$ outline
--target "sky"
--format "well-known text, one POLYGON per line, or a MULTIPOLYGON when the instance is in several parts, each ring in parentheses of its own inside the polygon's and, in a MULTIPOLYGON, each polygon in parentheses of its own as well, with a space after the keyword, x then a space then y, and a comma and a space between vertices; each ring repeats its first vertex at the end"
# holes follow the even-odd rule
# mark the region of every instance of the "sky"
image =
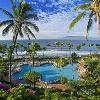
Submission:
MULTIPOLYGON (((37 13, 39 17, 39 21, 36 21, 37 26, 38 26, 40 31, 37 33, 33 31, 37 39, 60 39, 67 36, 85 36, 86 31, 86 27, 88 18, 85 18, 83 19, 78 23, 76 25, 72 30, 68 32, 68 27, 73 18, 79 13, 76 13, 72 12, 72 9, 76 6, 82 3, 86 2, 86 0, 26 0, 26 2, 30 3, 33 7, 37 13)), ((11 5, 10 0, 0 0, 0 8, 3 8, 9 11, 11 11, 11 5)), ((92 29, 91 30, 89 34, 90 37, 100 37, 100 35, 98 35, 98 31, 97 26, 98 25, 94 24, 92 29)), ((14 34, 10 32, 6 37, 2 36, 2 30, 5 28, 3 27, 1 28, 0 29, 0 40, 12 39, 12 34, 14 34)), ((2 21, 8 18, 3 14, 0 11, 0 21, 2 21)), ((18 2, 21 0, 15 0, 18 2)), ((23 38, 26 39, 26 36, 23 38)), ((17 38, 21 39, 20 37, 17 38)))

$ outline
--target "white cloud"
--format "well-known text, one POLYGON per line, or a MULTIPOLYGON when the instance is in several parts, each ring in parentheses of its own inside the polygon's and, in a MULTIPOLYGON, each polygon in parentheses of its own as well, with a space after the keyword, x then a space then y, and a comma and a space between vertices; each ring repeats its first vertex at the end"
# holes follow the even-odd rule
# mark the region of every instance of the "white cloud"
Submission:
MULTIPOLYGON (((61 38, 67 36, 74 36, 72 35, 77 36, 85 36, 86 28, 87 20, 85 19, 82 20, 77 24, 76 25, 68 34, 68 28, 70 21, 71 23, 70 16, 65 12, 61 12, 63 13, 59 13, 49 16, 48 21, 42 21, 44 22, 40 21, 36 22, 36 23, 40 30, 39 33, 33 31, 33 32, 35 35, 37 39, 45 39, 43 38, 48 39, 61 38)), ((97 29, 95 26, 97 25, 95 23, 91 31, 90 32, 90 36, 99 36, 100 38, 100 35, 96 34, 98 30, 97 29)), ((6 35, 8 36, 2 37, 1 34, 0 35, 0 39, 12 39, 12 37, 13 33, 12 35, 10 31, 10 34, 6 35)), ((27 38, 25 35, 24 39, 28 39, 27 38)), ((45 15, 47 13, 41 13, 45 15)), ((0 33, 1 33, 2 30, 0 30, 0 33)), ((19 39, 21 39, 20 36, 19 39)))

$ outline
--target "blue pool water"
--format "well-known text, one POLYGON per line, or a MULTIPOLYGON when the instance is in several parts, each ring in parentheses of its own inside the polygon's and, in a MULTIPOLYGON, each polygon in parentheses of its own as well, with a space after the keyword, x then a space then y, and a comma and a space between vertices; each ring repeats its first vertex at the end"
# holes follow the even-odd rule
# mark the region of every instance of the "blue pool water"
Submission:
POLYGON ((52 64, 44 64, 40 66, 34 67, 32 67, 28 65, 22 65, 22 71, 18 73, 13 74, 12 76, 15 80, 16 79, 24 77, 24 74, 30 70, 30 68, 34 71, 40 73, 42 76, 42 81, 48 82, 56 80, 58 80, 58 77, 62 75, 63 76, 67 78, 68 79, 72 79, 77 80, 79 78, 77 70, 77 64, 76 63, 72 64, 74 65, 70 64, 67 65, 61 69, 54 67, 54 65, 52 64))

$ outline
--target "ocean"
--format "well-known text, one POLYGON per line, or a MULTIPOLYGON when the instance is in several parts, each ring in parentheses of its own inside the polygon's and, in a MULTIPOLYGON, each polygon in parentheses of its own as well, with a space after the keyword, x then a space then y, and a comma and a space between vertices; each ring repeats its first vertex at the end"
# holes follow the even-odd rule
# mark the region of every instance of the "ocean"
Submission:
MULTIPOLYGON (((63 39, 65 40, 61 39, 37 39, 35 40, 18 40, 17 43, 19 43, 26 47, 30 44, 29 43, 35 42, 40 44, 42 48, 43 47, 46 47, 48 51, 49 50, 56 50, 61 51, 61 49, 64 51, 68 50, 67 46, 63 45, 65 46, 59 47, 57 47, 53 44, 57 41, 63 41, 66 45, 66 43, 71 42, 73 44, 73 48, 70 50, 74 51, 77 51, 76 46, 80 44, 82 44, 83 41, 86 45, 83 47, 81 47, 80 51, 90 51, 89 43, 92 42, 94 45, 94 46, 91 47, 91 50, 94 52, 100 52, 100 49, 97 49, 96 46, 95 47, 96 44, 100 44, 100 40, 87 40, 89 41, 85 40, 69 40, 63 39), (48 46, 49 43, 50 46, 48 46)), ((0 44, 4 44, 8 46, 11 45, 11 41, 9 40, 0 40, 0 44)), ((19 50, 20 52, 20 49, 19 50)))

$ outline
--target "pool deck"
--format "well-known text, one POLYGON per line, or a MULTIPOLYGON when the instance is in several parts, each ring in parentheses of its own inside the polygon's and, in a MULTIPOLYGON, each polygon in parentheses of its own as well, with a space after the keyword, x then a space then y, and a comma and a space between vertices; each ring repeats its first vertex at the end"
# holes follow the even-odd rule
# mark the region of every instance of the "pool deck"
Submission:
POLYGON ((45 88, 50 89, 52 88, 61 90, 65 91, 66 89, 65 85, 59 84, 58 83, 52 84, 47 83, 43 82, 37 82, 36 84, 37 86, 45 88))
MULTIPOLYGON (((66 86, 62 84, 58 83, 53 83, 51 84, 46 82, 38 81, 40 82, 36 82, 36 87, 38 87, 48 89, 52 89, 50 88, 54 89, 58 89, 64 91, 66 90, 66 86)), ((18 80, 14 81, 16 80, 11 81, 13 82, 13 84, 17 85, 22 84, 26 86, 29 84, 25 84, 26 82, 26 80, 24 79, 19 80, 18 78, 18 80)))

